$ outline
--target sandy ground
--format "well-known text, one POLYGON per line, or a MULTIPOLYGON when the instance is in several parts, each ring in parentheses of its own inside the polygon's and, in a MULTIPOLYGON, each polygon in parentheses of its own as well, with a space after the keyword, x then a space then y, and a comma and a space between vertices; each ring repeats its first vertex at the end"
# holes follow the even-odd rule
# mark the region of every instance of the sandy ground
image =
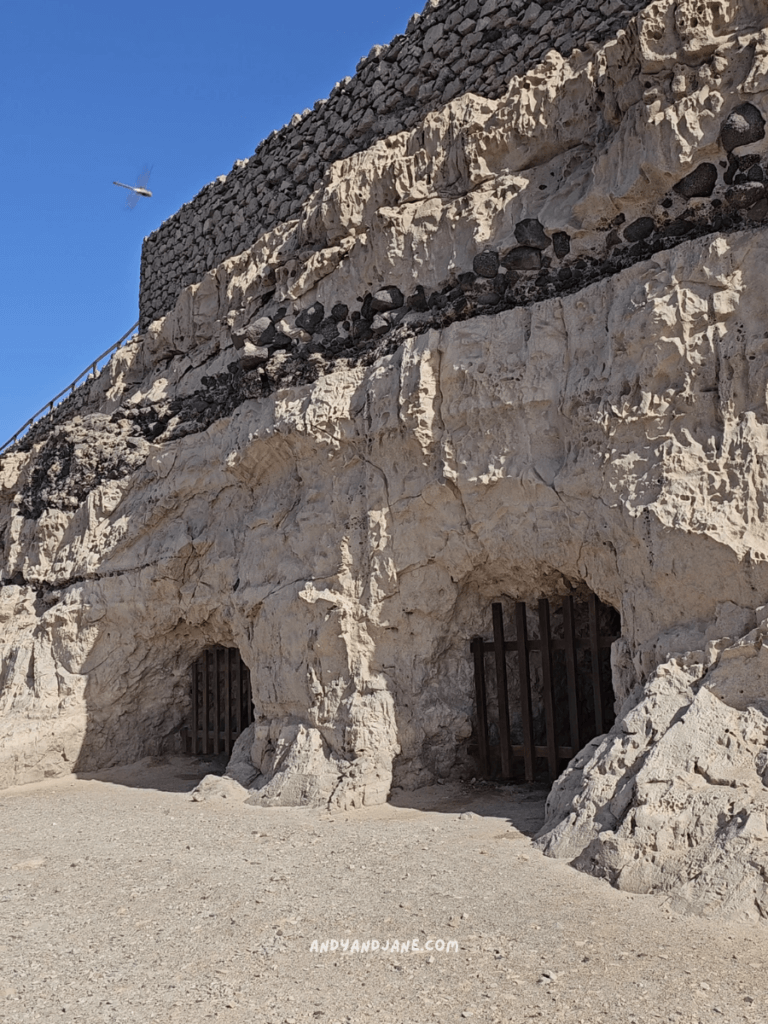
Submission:
POLYGON ((703 920, 671 914, 662 898, 624 894, 532 850, 529 838, 543 819, 543 792, 522 787, 486 788, 447 786, 401 795, 385 807, 334 816, 322 811, 252 808, 228 799, 193 803, 188 793, 211 764, 181 758, 118 769, 87 779, 58 780, 0 792, 0 1021, 199 1023, 210 1020, 254 1024, 418 1024, 455 1021, 644 1024, 648 1022, 765 1022, 768 1018, 768 926, 703 920), (352 952, 354 941, 391 944, 387 951, 352 952), (458 951, 427 949, 428 942, 457 942, 458 951), (312 942, 339 942, 339 949, 312 952, 312 942), (400 944, 417 939, 419 950, 403 952, 400 944))

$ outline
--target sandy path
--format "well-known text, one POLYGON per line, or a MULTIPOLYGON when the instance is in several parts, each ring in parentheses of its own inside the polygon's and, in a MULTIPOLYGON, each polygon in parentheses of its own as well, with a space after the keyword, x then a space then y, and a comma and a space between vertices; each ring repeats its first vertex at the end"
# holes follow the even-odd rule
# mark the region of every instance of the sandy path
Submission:
POLYGON ((542 820, 541 794, 520 789, 474 791, 469 787, 440 787, 399 798, 396 805, 332 817, 319 811, 251 808, 225 799, 195 804, 187 795, 204 766, 180 760, 116 771, 91 780, 59 780, 0 793, 0 1021, 201 1023, 215 1018, 235 1024, 330 1024, 545 1020, 552 1023, 761 1022, 768 1020, 768 926, 687 919, 668 912, 661 898, 623 894, 533 851, 527 837, 542 820), (458 941, 459 952, 311 952, 312 941, 415 940, 423 948, 429 940, 458 941))

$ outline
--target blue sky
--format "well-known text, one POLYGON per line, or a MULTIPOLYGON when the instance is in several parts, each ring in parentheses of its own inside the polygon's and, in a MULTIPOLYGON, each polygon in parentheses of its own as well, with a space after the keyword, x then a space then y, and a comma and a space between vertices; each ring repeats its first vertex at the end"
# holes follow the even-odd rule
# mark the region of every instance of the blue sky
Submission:
POLYGON ((403 31, 420 0, 341 0, 270 2, 263 0, 155 0, 150 4, 120 4, 94 0, 0 0, 0 309, 0 445, 137 320, 141 240, 211 180, 254 152, 257 142, 330 91, 372 47, 403 31), (114 179, 133 183, 143 164, 152 165, 152 200, 141 200, 133 212, 124 210, 126 192, 111 185, 114 179))

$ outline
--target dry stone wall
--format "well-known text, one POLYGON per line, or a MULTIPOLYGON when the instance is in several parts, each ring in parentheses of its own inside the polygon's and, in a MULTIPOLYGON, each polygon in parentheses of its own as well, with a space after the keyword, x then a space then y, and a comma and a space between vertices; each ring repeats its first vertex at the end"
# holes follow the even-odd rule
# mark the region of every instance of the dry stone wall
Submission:
POLYGON ((542 0, 542 4, 520 0, 430 0, 422 14, 413 16, 405 33, 384 46, 377 46, 359 63, 356 75, 337 84, 330 96, 292 119, 291 123, 262 142, 251 159, 237 161, 231 172, 210 184, 145 240, 142 256, 140 290, 140 329, 171 310, 182 288, 201 279, 206 271, 250 247, 261 233, 297 215, 332 163, 367 148, 375 141, 414 127, 427 113, 467 91, 495 99, 504 93, 511 78, 534 66, 550 48, 564 55, 613 36, 648 0, 542 0))

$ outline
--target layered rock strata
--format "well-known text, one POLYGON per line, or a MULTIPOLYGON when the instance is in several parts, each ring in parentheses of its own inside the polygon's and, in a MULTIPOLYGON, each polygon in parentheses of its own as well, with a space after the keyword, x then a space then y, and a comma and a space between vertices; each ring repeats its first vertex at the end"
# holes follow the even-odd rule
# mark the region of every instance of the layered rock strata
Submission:
POLYGON ((359 62, 355 75, 338 83, 328 98, 295 116, 290 123, 264 140, 250 159, 237 161, 229 174, 220 176, 145 240, 141 264, 140 309, 142 329, 172 309, 181 290, 227 258, 247 250, 261 234, 278 224, 299 217, 303 205, 334 162, 367 149, 373 142, 415 127, 429 111, 466 92, 497 99, 506 91, 511 76, 532 68, 551 47, 567 57, 573 50, 611 37, 646 0, 542 0, 541 4, 524 0, 430 0, 421 14, 414 14, 405 32, 385 46, 377 45, 359 62))
POLYGON ((251 672, 257 722, 240 740, 231 770, 257 803, 322 803, 336 808, 383 800, 391 788, 474 774, 471 635, 487 632, 489 603, 592 591, 621 614, 622 634, 611 655, 618 716, 615 728, 578 756, 552 792, 542 843, 546 851, 636 890, 667 889, 688 906, 762 914, 763 779, 768 758, 768 684, 761 667, 768 578, 765 472, 768 370, 764 270, 768 254, 765 120, 768 113, 768 11, 763 4, 660 0, 643 9, 614 40, 565 57, 553 51, 495 99, 468 93, 431 112, 419 124, 332 164, 295 218, 276 225, 247 250, 213 268, 82 390, 0 461, 0 623, 0 782, 23 781, 179 748, 188 710, 187 666, 208 643, 239 648, 251 672))

